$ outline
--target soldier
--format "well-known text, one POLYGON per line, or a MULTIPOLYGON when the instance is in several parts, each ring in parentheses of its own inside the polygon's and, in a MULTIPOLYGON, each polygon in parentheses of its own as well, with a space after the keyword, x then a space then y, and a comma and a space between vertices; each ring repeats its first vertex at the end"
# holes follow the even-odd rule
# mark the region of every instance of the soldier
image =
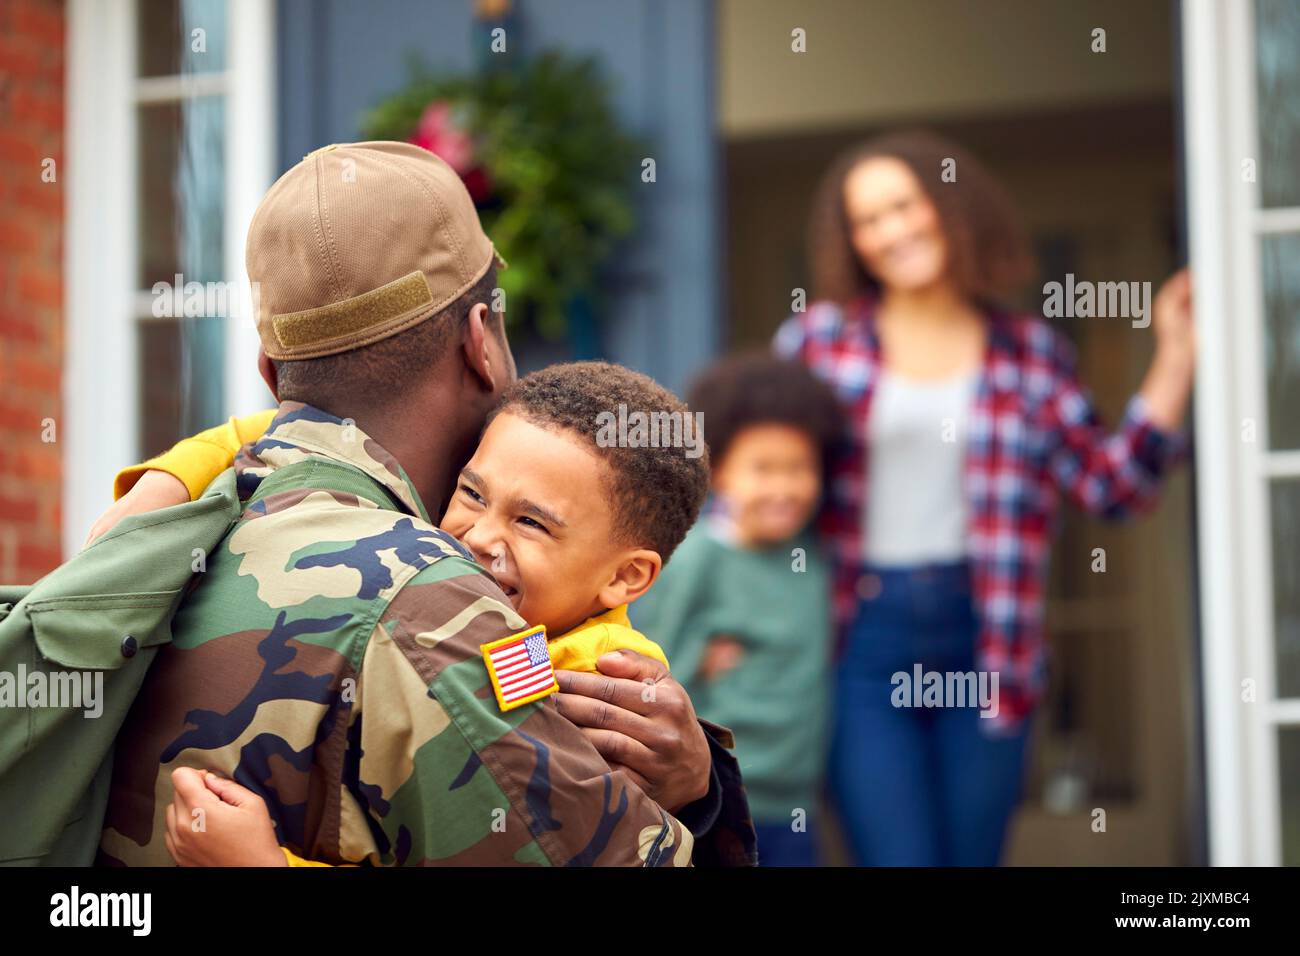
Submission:
POLYGON ((516 373, 501 315, 490 310, 498 259, 457 176, 433 154, 405 143, 365 143, 321 149, 287 172, 267 194, 250 224, 246 266, 259 291, 260 370, 281 406, 266 436, 242 450, 236 465, 245 514, 213 555, 173 622, 173 642, 158 655, 120 737, 100 855, 105 864, 170 864, 164 840, 173 769, 187 766, 228 776, 262 796, 279 825, 279 840, 300 856, 331 863, 432 864, 680 865, 696 861, 752 863, 752 838, 734 760, 701 730, 683 692, 654 661, 629 659, 616 678, 569 674, 562 716, 553 697, 502 712, 492 691, 479 648, 527 627, 493 580, 454 538, 434 528, 492 404, 516 373), (641 678, 656 680, 656 708, 634 713, 641 678))

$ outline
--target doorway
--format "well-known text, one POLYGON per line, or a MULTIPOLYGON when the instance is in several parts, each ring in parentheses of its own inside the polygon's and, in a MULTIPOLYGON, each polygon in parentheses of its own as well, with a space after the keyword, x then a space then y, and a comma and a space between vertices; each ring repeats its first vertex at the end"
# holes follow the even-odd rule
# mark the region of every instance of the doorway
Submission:
MULTIPOLYGON (((796 11, 776 2, 725 0, 719 5, 720 103, 726 171, 727 339, 730 348, 762 345, 790 310, 794 290, 808 288, 804 236, 811 196, 822 172, 841 149, 882 130, 924 125, 965 145, 1005 183, 1020 207, 1036 251, 1041 275, 1016 305, 1040 312, 1042 283, 1069 274, 1103 280, 1150 281, 1154 287, 1180 263, 1181 225, 1174 62, 1177 24, 1168 5, 1108 2, 968 4, 931 0, 909 4, 829 2, 796 11), (1088 43, 1098 25, 1106 30, 1107 50, 1095 53, 1088 43), (804 53, 790 48, 795 29, 803 29, 804 53)), ((1025 799, 1013 825, 1006 861, 1014 865, 1179 865, 1205 862, 1201 798, 1191 481, 1185 468, 1171 479, 1155 513, 1120 526, 1066 510, 1054 548, 1047 618, 1052 657, 1050 693, 1037 718, 1025 799), (1096 571, 1097 548, 1105 553, 1105 572, 1096 571)), ((1123 322, 1063 319, 1061 327, 1078 349, 1079 371, 1107 422, 1115 425, 1151 358, 1152 336, 1123 322)))

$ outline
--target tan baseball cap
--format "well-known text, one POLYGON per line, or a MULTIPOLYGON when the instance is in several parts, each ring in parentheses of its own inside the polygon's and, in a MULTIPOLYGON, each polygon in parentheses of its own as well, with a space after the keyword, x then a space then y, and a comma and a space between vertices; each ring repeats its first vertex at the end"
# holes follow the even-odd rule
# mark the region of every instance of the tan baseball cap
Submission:
POLYGON ((424 321, 461 296, 485 274, 493 261, 506 265, 483 231, 471 198, 457 174, 441 159, 423 148, 398 141, 329 145, 306 156, 273 185, 252 217, 246 245, 246 269, 257 293, 257 327, 265 353, 276 360, 306 359, 339 353, 375 343, 424 321))

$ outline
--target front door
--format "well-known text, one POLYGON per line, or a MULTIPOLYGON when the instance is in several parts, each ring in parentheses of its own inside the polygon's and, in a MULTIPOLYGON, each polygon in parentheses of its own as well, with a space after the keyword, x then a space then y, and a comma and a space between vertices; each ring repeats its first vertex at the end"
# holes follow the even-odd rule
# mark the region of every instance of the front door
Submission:
POLYGON ((1205 743, 1211 863, 1256 865, 1300 864, 1300 60, 1300 5, 1291 0, 1188 0, 1183 4, 1185 101, 1189 219, 1200 349, 1196 405, 1205 743))

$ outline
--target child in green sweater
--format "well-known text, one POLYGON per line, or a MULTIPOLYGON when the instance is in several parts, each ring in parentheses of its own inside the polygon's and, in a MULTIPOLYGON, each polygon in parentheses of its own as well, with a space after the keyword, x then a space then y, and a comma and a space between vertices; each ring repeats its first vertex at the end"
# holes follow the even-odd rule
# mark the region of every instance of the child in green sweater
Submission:
POLYGON ((817 817, 828 740, 831 634, 829 567, 809 526, 820 501, 826 454, 840 436, 841 420, 837 398, 801 364, 761 354, 728 358, 707 371, 691 390, 690 406, 701 414, 712 463, 712 495, 702 518, 688 534, 654 588, 630 608, 634 623, 661 642, 700 716, 732 727, 757 834, 760 866, 816 866, 817 817))

